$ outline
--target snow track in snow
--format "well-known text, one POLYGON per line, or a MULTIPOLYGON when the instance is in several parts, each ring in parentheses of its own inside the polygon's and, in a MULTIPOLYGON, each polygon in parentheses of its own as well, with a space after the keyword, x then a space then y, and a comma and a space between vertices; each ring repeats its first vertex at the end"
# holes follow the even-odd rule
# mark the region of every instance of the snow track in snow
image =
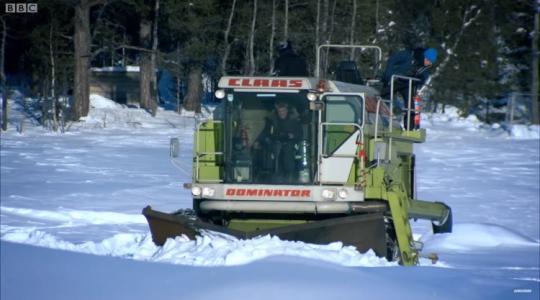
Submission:
POLYGON ((146 224, 145 218, 141 214, 136 215, 114 212, 105 212, 80 210, 60 209, 58 211, 40 210, 23 208, 19 208, 0 206, 0 213, 32 219, 44 221, 57 222, 66 227, 89 225, 98 225, 141 224, 146 224))
POLYGON ((363 254, 359 253, 353 246, 344 246, 340 241, 326 245, 317 245, 294 241, 285 241, 273 236, 262 236, 247 240, 241 240, 231 236, 213 232, 205 232, 194 240, 190 240, 184 236, 168 239, 164 246, 160 247, 154 245, 150 234, 120 233, 99 242, 85 242, 77 244, 62 240, 53 235, 32 227, 20 228, 2 225, 1 230, 1 240, 63 250, 99 255, 120 257, 146 261, 162 262, 185 265, 204 266, 229 266, 245 264, 272 256, 278 256, 282 255, 315 259, 347 266, 379 267, 388 266, 397 266, 397 262, 389 262, 385 259, 377 257, 371 250, 363 254))
POLYGON ((427 235, 422 238, 426 248, 426 250, 433 251, 449 250, 454 251, 467 251, 487 248, 506 247, 538 247, 540 244, 514 230, 495 224, 464 223, 460 224, 454 224, 452 234, 431 234, 427 235))

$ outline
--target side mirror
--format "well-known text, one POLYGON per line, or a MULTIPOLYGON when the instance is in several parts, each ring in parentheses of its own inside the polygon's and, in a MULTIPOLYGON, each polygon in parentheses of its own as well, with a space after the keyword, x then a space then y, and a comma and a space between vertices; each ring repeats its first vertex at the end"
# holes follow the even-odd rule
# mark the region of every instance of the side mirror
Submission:
POLYGON ((177 138, 171 138, 170 141, 170 157, 173 158, 177 158, 179 155, 180 150, 180 146, 179 139, 177 138))

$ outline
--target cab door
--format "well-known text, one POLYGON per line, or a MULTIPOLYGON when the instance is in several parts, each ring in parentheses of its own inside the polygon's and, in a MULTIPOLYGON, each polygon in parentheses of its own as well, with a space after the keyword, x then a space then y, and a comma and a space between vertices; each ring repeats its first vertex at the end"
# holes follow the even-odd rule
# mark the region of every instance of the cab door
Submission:
POLYGON ((319 131, 319 169, 318 176, 320 184, 346 184, 353 169, 353 164, 356 158, 359 145, 363 140, 363 134, 362 130, 364 115, 364 103, 363 94, 354 94, 324 94, 322 99, 325 104, 324 108, 320 115, 319 131))

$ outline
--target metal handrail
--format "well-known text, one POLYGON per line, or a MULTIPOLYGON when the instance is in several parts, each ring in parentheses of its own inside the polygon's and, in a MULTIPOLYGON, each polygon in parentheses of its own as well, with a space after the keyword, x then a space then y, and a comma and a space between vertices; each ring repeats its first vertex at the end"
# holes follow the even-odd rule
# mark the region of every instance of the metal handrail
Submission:
POLYGON ((375 71, 376 74, 378 72, 381 66, 382 56, 382 50, 380 47, 372 45, 348 45, 328 44, 324 44, 317 47, 316 60, 315 77, 319 77, 320 75, 320 53, 322 48, 341 48, 362 49, 373 49, 377 50, 378 54, 378 57, 377 68, 375 71))
POLYGON ((203 124, 213 123, 217 124, 222 123, 224 122, 220 120, 204 120, 206 121, 198 122, 196 125, 196 139, 195 150, 196 164, 195 181, 198 182, 223 182, 223 180, 222 179, 214 180, 206 180, 200 181, 199 178, 200 169, 199 165, 200 161, 200 157, 206 155, 224 155, 224 151, 208 152, 199 152, 199 143, 200 137, 199 133, 203 124))
MULTIPOLYGON (((411 102, 412 94, 412 81, 420 81, 420 79, 412 77, 400 75, 392 75, 391 79, 391 83, 390 90, 391 91, 390 98, 390 109, 392 117, 390 118, 389 129, 389 133, 392 133, 393 123, 393 113, 394 93, 394 80, 407 80, 409 84, 408 101, 409 110, 411 102)), ((388 152, 390 155, 392 152, 392 137, 390 137, 389 140, 388 152)), ((407 122, 406 131, 409 131, 410 117, 410 111, 408 111, 408 115, 407 122)), ((389 162, 391 159, 391 155, 388 158, 389 162)))
MULTIPOLYGON (((420 81, 420 79, 413 77, 406 76, 400 75, 392 75, 391 79, 390 92, 390 109, 393 115, 394 92, 394 81, 399 80, 407 80, 408 82, 409 87, 408 94, 408 99, 406 99, 408 103, 408 121, 410 118, 410 108, 412 97, 412 81, 420 81)), ((393 118, 391 118, 389 131, 390 133, 392 132, 393 118)), ((409 131, 409 122, 410 124, 409 120, 405 130, 409 131)))

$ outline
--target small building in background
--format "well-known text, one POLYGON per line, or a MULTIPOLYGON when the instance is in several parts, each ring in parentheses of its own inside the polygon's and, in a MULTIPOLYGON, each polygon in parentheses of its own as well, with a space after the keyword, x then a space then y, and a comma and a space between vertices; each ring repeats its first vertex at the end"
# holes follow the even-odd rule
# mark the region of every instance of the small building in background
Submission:
POLYGON ((139 66, 126 66, 124 67, 113 67, 91 68, 90 79, 90 93, 99 95, 111 99, 120 104, 135 105, 139 105, 140 89, 140 79, 139 66))

